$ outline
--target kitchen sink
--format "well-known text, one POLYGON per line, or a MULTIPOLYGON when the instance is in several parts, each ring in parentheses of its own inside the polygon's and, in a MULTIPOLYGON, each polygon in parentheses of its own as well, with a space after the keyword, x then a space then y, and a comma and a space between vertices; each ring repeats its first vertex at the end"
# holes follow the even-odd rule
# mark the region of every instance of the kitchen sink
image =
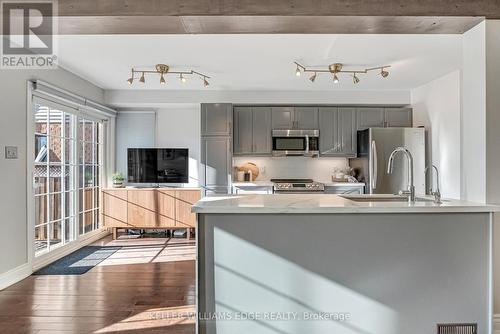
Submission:
MULTIPOLYGON (((395 195, 389 195, 381 194, 379 195, 341 195, 340 197, 353 201, 358 202, 408 202, 408 197, 395 195)), ((433 202, 433 199, 417 197, 415 201, 418 202, 433 202)))

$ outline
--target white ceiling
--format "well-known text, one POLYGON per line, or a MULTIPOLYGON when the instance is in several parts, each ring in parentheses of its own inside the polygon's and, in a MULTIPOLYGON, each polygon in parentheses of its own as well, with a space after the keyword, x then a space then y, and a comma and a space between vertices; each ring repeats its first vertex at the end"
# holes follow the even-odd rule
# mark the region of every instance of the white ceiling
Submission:
POLYGON ((461 67, 462 35, 322 35, 95 35, 59 36, 59 62, 61 66, 105 89, 160 89, 175 90, 179 89, 196 90, 203 89, 202 81, 194 77, 185 84, 181 84, 176 76, 167 76, 168 85, 159 85, 159 76, 146 76, 146 84, 135 83, 129 87, 126 81, 130 76, 130 67, 151 68, 157 63, 166 63, 174 70, 193 69, 211 76, 209 90, 317 90, 322 91, 335 89, 346 90, 385 90, 412 89, 461 67), (315 83, 311 83, 306 76, 296 77, 294 61, 298 61, 308 66, 324 66, 334 62, 345 63, 344 69, 354 69, 391 64, 390 76, 384 80, 375 72, 360 76, 361 82, 355 86, 348 74, 340 76, 341 82, 335 86, 330 75, 319 75, 315 83))

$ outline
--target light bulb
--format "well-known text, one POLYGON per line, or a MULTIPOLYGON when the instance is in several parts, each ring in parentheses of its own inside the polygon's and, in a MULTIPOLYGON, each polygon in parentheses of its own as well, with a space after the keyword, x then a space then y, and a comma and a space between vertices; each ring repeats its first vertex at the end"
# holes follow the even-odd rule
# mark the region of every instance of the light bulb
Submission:
POLYGON ((209 82, 207 80, 205 76, 204 79, 204 86, 207 87, 209 86, 209 82))
POLYGON ((301 72, 299 66, 297 66, 295 73, 295 74, 297 77, 301 76, 301 72))
POLYGON ((380 73, 383 78, 385 78, 389 76, 389 72, 385 70, 382 68, 381 71, 381 73, 380 73))
POLYGON ((139 80, 141 83, 145 83, 145 76, 143 71, 142 74, 139 80))
POLYGON ((339 83, 339 79, 335 73, 334 76, 333 81, 336 85, 337 84, 339 83))
POLYGON ((181 83, 186 83, 187 80, 186 79, 183 75, 184 74, 180 74, 180 79, 181 83))
POLYGON ((132 77, 127 80, 127 81, 130 86, 133 82, 133 77, 132 77))
POLYGON ((358 84, 360 81, 360 80, 356 75, 355 73, 353 76, 353 82, 354 84, 358 84))
POLYGON ((160 84, 165 84, 166 82, 163 74, 162 72, 160 79, 160 84))
POLYGON ((312 76, 308 79, 312 82, 314 82, 316 78, 317 74, 315 71, 313 75, 310 75, 312 76))

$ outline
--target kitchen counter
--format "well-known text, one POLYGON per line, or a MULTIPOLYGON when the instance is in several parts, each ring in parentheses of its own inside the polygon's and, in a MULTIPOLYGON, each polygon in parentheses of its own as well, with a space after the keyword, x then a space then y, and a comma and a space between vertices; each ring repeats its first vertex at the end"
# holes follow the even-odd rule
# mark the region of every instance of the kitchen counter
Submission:
POLYGON ((249 314, 261 317, 259 321, 247 318, 235 320, 225 319, 198 319, 199 333, 216 334, 245 332, 301 334, 306 333, 330 333, 347 334, 358 333, 411 334, 432 333, 438 323, 478 323, 478 332, 491 334, 492 302, 492 230, 493 212, 499 211, 496 206, 444 199, 443 204, 435 204, 429 199, 410 204, 393 195, 352 195, 300 194, 281 194, 277 195, 240 195, 203 199, 194 205, 193 211, 197 213, 197 233, 198 307, 200 314, 226 314, 234 319, 240 314, 249 314), (296 321, 275 321, 265 318, 265 314, 289 312, 298 316, 296 321), (321 318, 321 314, 330 314, 335 320, 321 318), (313 322, 306 319, 320 317, 313 322))
MULTIPOLYGON (((257 186, 255 187, 264 186, 272 186, 275 184, 269 180, 255 180, 257 181, 246 182, 234 181, 233 180, 232 185, 237 187, 242 186, 248 187, 257 186)), ((327 182, 317 181, 322 183, 326 186, 338 186, 357 187, 361 187, 365 185, 364 183, 344 182, 327 182)))
MULTIPOLYGON (((493 212, 498 211, 498 207, 484 204, 444 199, 442 204, 435 204, 430 197, 421 198, 422 200, 411 204, 405 201, 397 202, 388 202, 380 201, 385 195, 344 196, 354 199, 357 197, 366 198, 370 196, 376 200, 372 202, 366 201, 355 201, 338 195, 328 194, 278 194, 276 195, 239 195, 210 198, 205 198, 195 204, 192 209, 195 213, 433 213, 446 212, 450 213, 465 212, 493 212)), ((390 199, 395 197, 389 194, 390 199)))

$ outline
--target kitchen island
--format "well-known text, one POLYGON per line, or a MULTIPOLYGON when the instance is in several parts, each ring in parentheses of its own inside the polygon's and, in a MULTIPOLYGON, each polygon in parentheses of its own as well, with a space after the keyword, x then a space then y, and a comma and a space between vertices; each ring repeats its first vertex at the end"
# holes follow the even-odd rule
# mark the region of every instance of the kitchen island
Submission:
POLYGON ((284 194, 280 195, 254 195, 207 198, 192 206, 198 217, 198 289, 199 333, 266 333, 407 334, 436 333, 436 324, 459 323, 477 323, 479 333, 492 333, 492 216, 497 207, 458 201, 446 201, 437 205, 429 199, 421 199, 414 203, 392 196, 349 196, 306 194, 284 194))

